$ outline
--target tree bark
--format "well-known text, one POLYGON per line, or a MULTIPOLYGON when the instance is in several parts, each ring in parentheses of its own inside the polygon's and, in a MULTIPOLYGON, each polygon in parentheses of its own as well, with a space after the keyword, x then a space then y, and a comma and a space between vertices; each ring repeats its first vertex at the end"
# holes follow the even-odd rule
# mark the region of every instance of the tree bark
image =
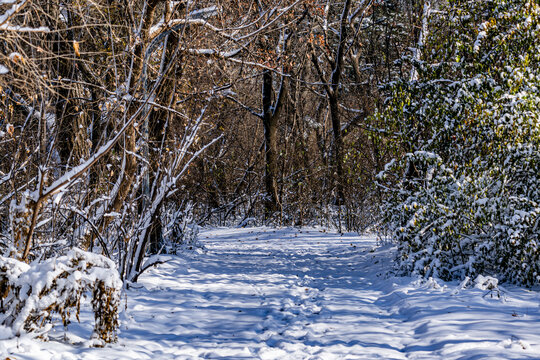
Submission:
MULTIPOLYGON (((125 167, 120 175, 121 177, 118 191, 114 197, 106 212, 119 212, 123 205, 130 191, 135 178, 137 169, 136 154, 136 128, 132 123, 126 131, 124 138, 124 145, 125 167)), ((136 95, 137 90, 140 85, 141 76, 143 69, 146 48, 149 42, 151 28, 157 5, 163 0, 149 0, 146 11, 143 15, 143 20, 141 28, 141 39, 137 43, 134 50, 132 71, 129 83, 129 92, 132 96, 136 95)), ((140 105, 135 102, 127 109, 128 119, 133 114, 140 105)), ((105 217, 99 230, 102 231, 106 228, 112 217, 105 217)))
POLYGON ((345 201, 343 181, 344 183, 343 158, 343 138, 341 128, 341 122, 340 118, 338 100, 335 96, 328 96, 328 100, 334 140, 333 145, 333 154, 332 161, 333 175, 336 192, 336 196, 335 201, 336 205, 343 205, 345 201))
MULTIPOLYGON (((148 124, 148 160, 150 164, 148 183, 150 185, 157 181, 159 162, 162 157, 160 153, 161 146, 165 137, 165 128, 167 120, 172 115, 164 109, 157 109, 150 112, 148 124)), ((161 75, 166 78, 156 92, 156 102, 166 107, 172 106, 175 80, 181 77, 181 73, 172 70, 173 76, 161 75)), ((160 216, 161 208, 162 204, 160 204, 152 221, 151 229, 148 233, 148 237, 145 241, 150 244, 150 252, 154 254, 160 250, 162 237, 162 230, 160 216)), ((179 38, 176 32, 173 32, 167 36, 164 64, 169 64, 174 61, 175 51, 177 49, 179 38)), ((138 262, 136 271, 139 271, 141 264, 138 262)), ((144 194, 144 196, 151 196, 151 194, 144 194)), ((171 68, 176 70, 176 65, 171 68)), ((150 197, 147 201, 151 202, 150 197)))
MULTIPOLYGON (((277 133, 278 117, 272 106, 272 74, 270 70, 264 70, 263 75, 262 95, 263 111, 262 118, 264 127, 265 145, 265 188, 266 194, 264 203, 265 211, 265 219, 269 219, 273 213, 280 210, 277 183, 276 179, 278 170, 277 161, 277 133)), ((279 103, 274 106, 280 106, 279 103)))

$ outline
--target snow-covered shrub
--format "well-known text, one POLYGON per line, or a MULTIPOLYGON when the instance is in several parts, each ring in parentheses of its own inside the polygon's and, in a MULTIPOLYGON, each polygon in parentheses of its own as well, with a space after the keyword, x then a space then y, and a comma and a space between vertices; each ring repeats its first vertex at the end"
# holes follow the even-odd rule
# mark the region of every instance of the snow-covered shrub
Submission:
POLYGON ((163 230, 164 248, 165 252, 171 254, 176 254, 180 249, 187 248, 202 247, 198 240, 199 227, 194 220, 193 211, 194 207, 192 203, 188 202, 183 206, 178 207, 172 204, 164 211, 162 221, 165 225, 163 230))
POLYGON ((8 248, 8 252, 15 254, 23 249, 29 231, 30 217, 31 213, 28 207, 29 200, 29 196, 28 192, 24 192, 21 197, 21 201, 17 203, 16 199, 13 199, 10 204, 10 212, 9 210, 10 217, 11 233, 12 243, 9 243, 8 248))
POLYGON ((28 264, 10 258, 0 257, 0 307, 4 312, 5 305, 11 303, 17 295, 19 291, 19 288, 17 282, 20 276, 30 268, 28 264))
POLYGON ((11 258, 0 257, 0 296, 2 300, 2 314, 0 314, 0 324, 11 327, 16 335, 26 332, 46 333, 50 328, 53 314, 58 314, 62 319, 64 326, 68 324, 72 316, 78 317, 82 300, 90 296, 95 317, 94 336, 106 342, 116 342, 116 331, 118 327, 118 309, 120 301, 120 292, 122 284, 114 263, 106 257, 77 249, 73 249, 67 255, 38 262, 29 265, 11 258))
POLYGON ((540 43, 539 5, 535 1, 515 0, 452 1, 449 6, 432 17, 432 29, 424 48, 425 60, 415 63, 420 75, 419 80, 404 80, 390 84, 387 88, 389 95, 386 110, 377 115, 394 130, 393 139, 405 155, 397 158, 379 175, 379 183, 386 192, 387 200, 384 209, 386 224, 399 244, 400 265, 404 271, 448 279, 469 276, 473 278, 479 274, 494 275, 503 280, 532 285, 540 282, 539 224, 540 218, 540 43))

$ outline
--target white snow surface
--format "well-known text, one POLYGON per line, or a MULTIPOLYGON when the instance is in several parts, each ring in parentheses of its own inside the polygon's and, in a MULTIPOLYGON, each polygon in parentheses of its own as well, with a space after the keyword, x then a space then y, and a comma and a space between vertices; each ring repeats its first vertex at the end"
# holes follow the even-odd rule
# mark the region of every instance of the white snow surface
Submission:
POLYGON ((11 330, 0 327, 0 358, 21 359, 347 359, 540 359, 540 295, 538 291, 513 286, 497 287, 496 281, 489 287, 475 286, 489 278, 447 283, 435 279, 424 280, 408 277, 394 277, 390 272, 394 251, 390 246, 378 247, 375 236, 341 235, 314 228, 304 229, 241 228, 237 229, 206 229, 199 235, 205 250, 187 251, 179 256, 159 256, 165 262, 147 271, 126 293, 118 343, 99 348, 89 347, 93 320, 89 307, 81 311, 81 323, 72 323, 65 334, 61 324, 54 327, 47 342, 32 339, 27 335, 14 339, 11 330))

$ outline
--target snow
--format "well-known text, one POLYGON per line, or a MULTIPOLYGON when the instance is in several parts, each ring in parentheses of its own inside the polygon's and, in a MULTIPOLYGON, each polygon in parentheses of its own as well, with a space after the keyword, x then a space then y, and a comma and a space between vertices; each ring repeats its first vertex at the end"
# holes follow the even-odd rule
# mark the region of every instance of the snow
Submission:
POLYGON ((0 4, 1 5, 5 5, 14 4, 11 8, 5 11, 4 14, 0 14, 0 25, 4 25, 11 17, 14 14, 21 8, 23 7, 28 0, 24 0, 20 3, 16 4, 16 1, 10 0, 3 0, 0 4))
POLYGON ((91 310, 81 310, 81 324, 70 324, 66 336, 60 325, 51 331, 49 343, 34 340, 25 335, 18 339, 11 338, 10 329, 0 329, 0 358, 49 359, 191 359, 210 358, 233 359, 539 359, 540 335, 537 330, 540 319, 539 292, 513 286, 498 287, 496 279, 487 277, 448 283, 435 279, 422 280, 410 277, 397 277, 388 273, 395 251, 390 245, 379 247, 375 237, 332 233, 319 229, 261 228, 207 229, 200 232, 200 240, 204 247, 203 251, 187 251, 178 256, 162 255, 158 265, 149 269, 126 292, 122 308, 119 342, 102 348, 92 348, 89 339, 93 324, 91 310))
POLYGON ((473 49, 475 53, 478 53, 480 49, 481 43, 482 45, 482 40, 487 37, 487 32, 485 31, 480 31, 478 34, 477 38, 473 46, 473 49))
POLYGON ((0 12, 0 30, 19 32, 48 32, 51 30, 47 27, 43 27, 35 28, 10 25, 9 20, 29 2, 29 0, 21 0, 17 3, 18 0, 0 0, 0 6, 5 5, 11 5, 11 8, 5 10, 3 14, 0 12))
POLYGON ((95 286, 98 281, 102 282, 104 287, 111 288, 114 293, 116 301, 118 301, 122 283, 113 261, 103 256, 73 248, 67 255, 55 258, 51 258, 43 262, 34 262, 29 265, 17 260, 0 256, 0 281, 7 280, 6 285, 19 291, 9 291, 6 297, 2 299, 2 313, 0 313, 0 324, 8 324, 16 335, 24 334, 28 324, 28 318, 33 317, 38 319, 47 317, 50 312, 59 312, 64 310, 54 310, 57 305, 75 301, 72 295, 92 288, 95 294, 95 286))
POLYGON ((14 26, 7 24, 4 24, 0 25, 0 30, 16 32, 35 32, 44 33, 51 32, 50 28, 42 26, 37 28, 29 27, 18 26, 14 26))

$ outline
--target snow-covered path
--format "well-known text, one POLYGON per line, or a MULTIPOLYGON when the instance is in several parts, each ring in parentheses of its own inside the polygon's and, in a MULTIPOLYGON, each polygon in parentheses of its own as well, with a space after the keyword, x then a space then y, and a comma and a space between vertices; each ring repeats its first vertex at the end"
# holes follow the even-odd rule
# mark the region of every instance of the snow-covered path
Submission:
POLYGON ((390 344, 385 340, 396 335, 391 325, 400 321, 391 319, 375 302, 382 293, 371 290, 372 280, 363 278, 366 250, 375 245, 372 238, 344 237, 322 233, 316 230, 235 229, 205 232, 200 237, 207 249, 207 254, 196 256, 197 261, 189 261, 189 272, 177 273, 178 264, 174 261, 161 266, 142 277, 139 283, 147 288, 148 311, 155 305, 157 296, 166 304, 171 293, 180 294, 178 305, 169 305, 184 335, 158 331, 159 324, 172 322, 170 317, 152 318, 151 311, 141 317, 143 298, 138 294, 133 301, 138 304, 131 313, 136 323, 156 322, 157 339, 176 337, 181 346, 174 350, 176 356, 191 356, 205 358, 229 358, 298 359, 315 358, 328 359, 361 358, 404 358, 399 344, 390 344))
POLYGON ((315 229, 292 229, 250 228, 206 230, 199 235, 207 251, 165 257, 168 262, 146 272, 127 294, 127 308, 121 317, 120 341, 103 349, 88 348, 82 340, 89 337, 92 322, 88 312, 82 319, 82 324, 69 328, 72 334, 66 343, 62 330, 47 343, 26 339, 0 341, 0 356, 16 359, 270 359, 540 359, 540 298, 538 292, 513 287, 498 293, 473 288, 463 289, 459 284, 391 277, 384 274, 392 258, 390 249, 375 249, 375 238, 332 234, 315 229))

